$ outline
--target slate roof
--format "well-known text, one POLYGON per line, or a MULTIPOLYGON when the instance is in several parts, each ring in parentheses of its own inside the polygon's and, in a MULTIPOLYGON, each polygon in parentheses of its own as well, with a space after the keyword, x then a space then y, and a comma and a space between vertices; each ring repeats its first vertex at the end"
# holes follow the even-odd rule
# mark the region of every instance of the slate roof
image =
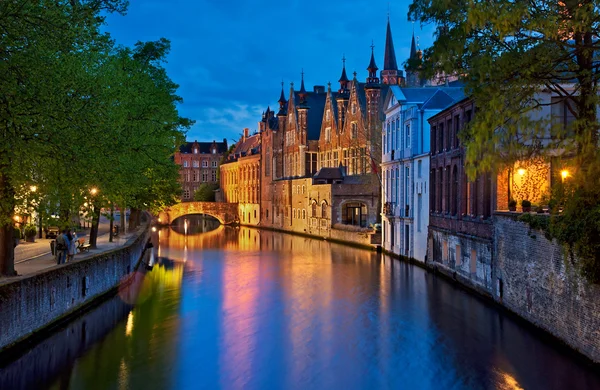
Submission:
POLYGON ((190 142, 186 142, 180 146, 180 152, 189 154, 193 153, 194 144, 198 144, 198 153, 211 154, 212 152, 212 147, 214 143, 217 148, 217 154, 221 154, 227 152, 227 143, 224 138, 223 142, 215 142, 217 141, 209 142, 196 142, 198 141, 190 142))
POLYGON ((452 105, 455 101, 454 99, 441 89, 439 89, 423 104, 422 109, 427 109, 440 110, 452 105))
POLYGON ((314 179, 329 180, 340 180, 344 179, 344 176, 342 171, 339 167, 335 168, 322 167, 313 177, 314 179))
MULTIPOLYGON (((302 105, 309 108, 308 112, 307 135, 307 140, 319 140, 322 122, 325 109, 326 93, 306 92, 305 105, 302 105)), ((294 91, 294 98, 295 102, 300 102, 300 91, 294 91)))

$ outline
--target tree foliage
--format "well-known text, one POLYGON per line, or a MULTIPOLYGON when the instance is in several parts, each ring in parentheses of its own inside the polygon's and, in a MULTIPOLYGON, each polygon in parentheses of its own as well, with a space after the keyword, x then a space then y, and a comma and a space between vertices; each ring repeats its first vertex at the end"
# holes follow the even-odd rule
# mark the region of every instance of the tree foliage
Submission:
POLYGON ((598 150, 598 132, 600 127, 597 118, 599 67, 598 55, 600 47, 600 8, 591 0, 533 1, 414 0, 409 9, 409 18, 436 26, 435 41, 432 47, 424 51, 423 59, 407 64, 429 76, 441 73, 459 75, 466 84, 466 90, 476 100, 477 114, 461 137, 467 148, 467 167, 471 178, 483 171, 499 169, 518 160, 541 157, 570 168, 569 190, 554 194, 554 204, 565 206, 561 218, 553 218, 550 228, 581 262, 584 273, 593 281, 600 281, 600 228, 597 216, 600 212, 600 158, 598 150), (552 111, 551 105, 564 105, 567 114, 575 119, 566 126, 544 114, 552 111))
POLYGON ((215 190, 219 189, 219 184, 207 183, 202 183, 198 188, 194 194, 194 200, 201 202, 215 202, 215 190))
POLYGON ((125 13, 127 0, 90 0, 56 1, 7 0, 0 2, 0 175, 0 274, 12 274, 13 260, 11 224, 17 202, 36 205, 43 215, 57 214, 65 224, 87 204, 99 208, 111 203, 143 209, 157 210, 173 203, 180 192, 177 168, 171 157, 184 138, 184 130, 191 125, 191 121, 178 115, 177 106, 182 100, 176 93, 178 86, 170 79, 162 65, 170 49, 169 40, 163 39, 153 42, 139 42, 132 48, 119 46, 100 30, 106 14, 112 12, 125 13), (90 188, 97 188, 97 194, 91 195, 90 188), (33 185, 38 189, 34 192, 28 190, 33 185))

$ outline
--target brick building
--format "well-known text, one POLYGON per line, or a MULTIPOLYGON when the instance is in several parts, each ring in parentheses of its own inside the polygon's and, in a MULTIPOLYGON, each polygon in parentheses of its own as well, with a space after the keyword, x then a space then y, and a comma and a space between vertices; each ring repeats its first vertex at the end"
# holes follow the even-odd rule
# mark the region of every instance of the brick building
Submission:
MULTIPOLYGON (((481 173, 473 182, 468 179, 465 169, 465 149, 458 136, 462 129, 476 116, 476 107, 472 99, 466 98, 429 119, 431 156, 430 165, 430 209, 428 237, 428 260, 457 274, 472 285, 491 291, 493 286, 494 242, 494 212, 508 210, 509 200, 528 200, 541 206, 544 198, 548 195, 553 183, 567 172, 559 162, 553 163, 540 158, 535 158, 507 163, 496 172, 481 173)), ((556 108, 545 107, 529 114, 538 118, 551 117, 556 108)), ((547 91, 538 95, 539 102, 551 102, 553 98, 547 91)), ((556 102, 559 108, 562 103, 556 102)))
POLYGON ((235 147, 226 160, 221 166, 221 191, 223 201, 231 203, 238 203, 238 214, 242 224, 257 225, 260 220, 260 174, 261 158, 260 151, 261 143, 260 134, 249 135, 249 129, 245 128, 242 138, 236 143, 235 147))
POLYGON ((196 141, 192 142, 186 142, 181 146, 179 151, 175 153, 174 160, 176 164, 180 165, 180 179, 182 186, 181 201, 192 201, 195 192, 201 184, 206 183, 219 184, 217 171, 218 172, 221 160, 224 154, 227 150, 227 142, 224 138, 223 142, 200 142, 196 141))

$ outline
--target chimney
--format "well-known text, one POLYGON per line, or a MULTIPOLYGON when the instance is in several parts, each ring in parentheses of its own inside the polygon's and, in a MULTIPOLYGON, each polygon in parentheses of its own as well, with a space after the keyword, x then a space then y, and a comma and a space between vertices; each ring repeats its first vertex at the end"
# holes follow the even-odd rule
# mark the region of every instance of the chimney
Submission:
POLYGON ((244 128, 243 135, 243 142, 245 142, 245 141, 249 136, 249 128, 244 128))

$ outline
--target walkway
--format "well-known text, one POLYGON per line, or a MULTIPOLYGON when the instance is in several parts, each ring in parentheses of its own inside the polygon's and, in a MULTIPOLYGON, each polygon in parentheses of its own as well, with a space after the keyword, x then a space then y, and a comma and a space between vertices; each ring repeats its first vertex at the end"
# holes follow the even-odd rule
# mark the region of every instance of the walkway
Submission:
MULTIPOLYGON (((55 266, 56 262, 55 258, 50 251, 50 243, 52 239, 36 239, 35 243, 31 243, 21 240, 20 244, 15 248, 15 269, 19 276, 27 275, 33 273, 55 266)), ((109 242, 109 223, 106 218, 101 217, 99 228, 99 234, 97 240, 97 248, 85 253, 77 253, 74 258, 74 261, 79 261, 96 255, 100 253, 109 251, 124 245, 128 239, 132 236, 132 233, 122 234, 117 237, 113 237, 113 243, 109 242)), ((82 233, 78 238, 85 238, 87 243, 89 239, 89 228, 82 233)), ((0 277, 0 283, 11 278, 0 277)))
MULTIPOLYGON (((49 250, 46 253, 28 258, 20 259, 15 255, 15 269, 19 276, 30 274, 56 265, 56 260, 49 250)), ((79 261, 96 255, 100 253, 109 251, 124 245, 133 234, 134 233, 129 233, 113 238, 113 243, 109 242, 109 236, 107 232, 97 238, 97 249, 90 249, 89 252, 77 253, 74 258, 74 261, 79 261)), ((50 248, 49 240, 41 239, 41 243, 47 245, 46 248, 50 248)), ((88 236, 86 236, 86 243, 88 236)))

